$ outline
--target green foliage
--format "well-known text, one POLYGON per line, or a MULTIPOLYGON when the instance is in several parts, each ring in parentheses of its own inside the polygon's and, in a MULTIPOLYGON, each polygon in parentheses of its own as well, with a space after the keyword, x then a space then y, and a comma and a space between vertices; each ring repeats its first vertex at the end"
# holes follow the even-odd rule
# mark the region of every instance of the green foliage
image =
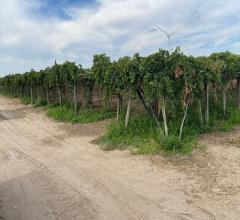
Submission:
POLYGON ((114 114, 112 111, 102 109, 100 110, 86 109, 82 111, 77 115, 74 112, 71 107, 67 105, 63 105, 62 107, 56 106, 54 106, 47 108, 47 116, 57 121, 67 122, 74 123, 87 123, 94 122, 102 120, 109 118, 112 118, 114 114))
POLYGON ((157 129, 155 124, 152 118, 147 115, 134 115, 131 119, 127 128, 125 129, 123 119, 119 124, 114 121, 107 127, 107 130, 105 135, 97 140, 96 142, 102 145, 105 150, 124 149, 132 149, 133 153, 144 154, 149 154, 168 153, 166 154, 179 153, 188 154, 192 152, 193 149, 197 147, 197 138, 199 134, 207 132, 216 131, 228 131, 232 129, 235 125, 240 123, 240 112, 237 108, 231 107, 229 110, 228 118, 224 120, 219 120, 221 113, 218 114, 213 121, 208 127, 201 126, 200 121, 197 122, 196 117, 196 113, 193 108, 189 110, 189 115, 187 121, 187 125, 184 129, 183 133, 184 135, 182 140, 178 140, 178 135, 179 121, 172 121, 170 124, 171 135, 165 136, 157 129))
POLYGON ((166 137, 157 129, 153 119, 146 115, 136 115, 132 117, 128 127, 125 129, 123 122, 119 123, 113 122, 108 126, 106 134, 104 136, 97 140, 97 142, 104 146, 106 150, 120 149, 131 148, 134 153, 145 154, 156 154, 161 152, 170 153, 168 152, 186 153, 190 153, 194 146, 194 138, 185 137, 183 140, 179 141, 177 136, 173 135, 166 137))
POLYGON ((224 52, 215 53, 211 54, 210 59, 213 63, 215 72, 217 72, 220 76, 221 83, 224 87, 225 86, 229 83, 230 80, 235 78, 237 70, 237 68, 238 62, 237 64, 237 59, 240 59, 235 55, 233 54, 228 51, 224 52))
POLYGON ((157 149, 157 153, 161 152, 162 151, 169 153, 191 153, 192 151, 196 146, 196 141, 195 139, 191 137, 191 138, 189 137, 182 140, 179 140, 178 136, 172 135, 168 136, 161 136, 160 140, 159 138, 159 142, 160 146, 157 149))
POLYGON ((240 112, 237 108, 233 108, 233 107, 228 110, 228 117, 224 120, 220 119, 216 120, 212 126, 212 130, 219 131, 228 131, 232 129, 235 125, 240 124, 240 112))
POLYGON ((35 108, 38 107, 46 106, 47 105, 46 101, 42 100, 38 101, 37 101, 33 103, 33 105, 35 108))
POLYGON ((111 62, 110 61, 110 57, 106 56, 106 54, 102 54, 98 55, 94 55, 93 60, 92 71, 95 79, 98 85, 104 90, 107 85, 105 83, 105 75, 109 66, 111 62))
POLYGON ((144 58, 141 64, 140 69, 143 73, 144 77, 144 90, 146 93, 147 98, 152 101, 157 98, 165 97, 169 97, 170 99, 173 94, 173 82, 171 78, 173 74, 171 63, 169 55, 167 51, 162 50, 157 53, 156 53, 144 58))
POLYGON ((107 131, 105 137, 101 138, 101 142, 105 145, 107 151, 108 150, 118 148, 122 149, 131 145, 139 145, 142 143, 147 141, 149 137, 154 137, 157 133, 157 131, 154 122, 151 118, 146 115, 137 115, 132 117, 128 127, 125 130, 123 119, 118 125, 118 123, 114 121, 107 127, 107 131))
POLYGON ((26 105, 31 104, 31 99, 28 97, 23 97, 20 99, 21 103, 26 105))

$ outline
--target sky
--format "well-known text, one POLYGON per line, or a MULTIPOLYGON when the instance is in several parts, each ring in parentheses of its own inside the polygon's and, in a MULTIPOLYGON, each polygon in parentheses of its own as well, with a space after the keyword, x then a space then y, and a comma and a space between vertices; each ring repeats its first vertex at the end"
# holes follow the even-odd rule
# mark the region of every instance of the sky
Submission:
POLYGON ((137 52, 144 56, 156 52, 159 48, 168 49, 168 42, 166 36, 161 32, 153 28, 155 23, 170 33, 176 31, 171 40, 171 50, 180 45, 181 50, 188 55, 208 55, 213 52, 228 50, 240 54, 240 0, 0 0, 0 76, 12 73, 23 73, 33 68, 37 70, 53 65, 55 60, 59 63, 69 60, 81 64, 85 67, 90 67, 92 63, 92 58, 94 54, 106 53, 113 60, 126 55, 130 56, 137 52))

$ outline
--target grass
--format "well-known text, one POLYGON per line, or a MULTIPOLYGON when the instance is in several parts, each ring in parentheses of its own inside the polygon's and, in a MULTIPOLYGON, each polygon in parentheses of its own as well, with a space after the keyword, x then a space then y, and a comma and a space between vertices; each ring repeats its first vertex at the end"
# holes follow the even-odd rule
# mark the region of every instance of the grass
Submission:
POLYGON ((35 101, 33 104, 33 105, 35 108, 43 106, 46 106, 47 104, 47 102, 43 100, 38 100, 40 101, 35 101))
POLYGON ((18 97, 10 92, 7 92, 3 93, 5 92, 0 92, 0 95, 11 98, 16 98, 18 97))
POLYGON ((235 125, 240 124, 240 111, 236 108, 231 107, 228 111, 227 116, 225 120, 217 120, 213 126, 213 131, 222 131, 224 132, 232 130, 235 125))
POLYGON ((123 149, 127 148, 138 154, 157 154, 161 153, 166 154, 173 154, 177 153, 188 154, 192 152, 197 146, 197 139, 200 133, 207 133, 215 131, 230 131, 235 125, 240 124, 240 112, 237 108, 233 106, 229 108, 224 120, 222 120, 223 116, 221 110, 212 109, 211 115, 211 120, 208 126, 201 126, 201 122, 197 120, 197 115, 192 111, 189 112, 183 132, 183 137, 181 141, 178 138, 179 129, 180 125, 180 121, 175 120, 169 123, 170 136, 165 137, 159 129, 157 129, 153 120, 148 115, 136 115, 131 117, 128 128, 125 129, 123 119, 118 125, 114 120, 107 128, 106 134, 95 142, 102 145, 105 150, 123 149))
MULTIPOLYGON (((79 123, 88 123, 95 122, 114 117, 115 113, 113 111, 104 109, 87 109, 81 110, 79 114, 76 115, 73 110, 71 106, 71 104, 67 103, 62 106, 62 107, 54 105, 50 106, 46 106, 47 105, 46 101, 34 101, 33 106, 34 107, 38 107, 45 106, 46 111, 47 112, 47 116, 55 120, 60 122, 79 123)), ((28 97, 23 97, 20 99, 22 103, 26 105, 31 104, 31 99, 28 97)))
MULTIPOLYGON (((46 106, 47 102, 46 104, 46 101, 41 100, 37 101, 39 100, 34 100, 33 105, 32 103, 33 107, 37 107, 46 106)), ((21 97, 20 99, 21 103, 26 105, 31 104, 31 98, 27 97, 21 97)))
POLYGON ((113 111, 102 109, 86 109, 79 112, 80 113, 76 115, 73 110, 72 108, 67 105, 63 105, 62 107, 56 106, 52 106, 47 108, 47 116, 57 121, 67 122, 74 123, 87 123, 94 122, 102 120, 113 117, 115 113, 113 111))
POLYGON ((28 97, 23 97, 21 98, 20 99, 21 103, 26 105, 31 104, 31 99, 28 97))
POLYGON ((96 141, 98 143, 104 146, 104 150, 123 149, 129 148, 132 149, 134 153, 143 154, 173 153, 190 153, 195 146, 196 140, 190 136, 186 136, 180 141, 178 140, 178 136, 174 134, 166 137, 162 134, 161 130, 156 128, 154 121, 148 116, 144 114, 140 115, 132 116, 132 117, 127 128, 125 128, 122 120, 118 125, 116 122, 112 122, 108 127, 105 135, 96 141))

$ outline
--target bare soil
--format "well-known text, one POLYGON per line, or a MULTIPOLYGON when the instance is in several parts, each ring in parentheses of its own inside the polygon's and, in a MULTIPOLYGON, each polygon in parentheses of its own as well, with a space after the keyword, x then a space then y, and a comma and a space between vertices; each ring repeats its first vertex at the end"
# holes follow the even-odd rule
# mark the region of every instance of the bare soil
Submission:
POLYGON ((159 219, 163 220, 174 219, 180 220, 197 219, 201 220, 216 219, 236 220, 240 219, 240 127, 229 133, 218 133, 202 136, 199 141, 205 147, 195 152, 190 156, 177 156, 165 158, 161 156, 135 156, 126 151, 114 151, 108 152, 104 151, 98 146, 90 142, 103 133, 107 121, 84 125, 72 125, 54 122, 46 117, 41 109, 37 109, 20 104, 17 100, 0 97, 0 219, 13 220, 29 220, 60 219, 64 220, 81 219, 159 219))

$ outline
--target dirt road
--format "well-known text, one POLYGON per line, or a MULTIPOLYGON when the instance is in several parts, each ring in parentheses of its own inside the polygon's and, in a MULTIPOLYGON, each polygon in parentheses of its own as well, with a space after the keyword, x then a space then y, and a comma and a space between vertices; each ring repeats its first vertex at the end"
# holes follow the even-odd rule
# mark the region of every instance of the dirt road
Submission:
POLYGON ((197 219, 202 220, 213 219, 240 220, 240 127, 229 134, 222 135, 218 134, 203 137, 201 141, 206 143, 207 147, 205 151, 195 152, 193 156, 182 156, 171 158, 140 156, 134 156, 126 151, 117 151, 107 152, 89 142, 100 135, 106 122, 101 122, 88 125, 69 125, 53 122, 45 116, 41 110, 19 104, 17 100, 0 97, 0 219, 13 220, 41 220, 60 219, 64 220, 81 219, 159 219, 163 220, 174 219, 197 219))

